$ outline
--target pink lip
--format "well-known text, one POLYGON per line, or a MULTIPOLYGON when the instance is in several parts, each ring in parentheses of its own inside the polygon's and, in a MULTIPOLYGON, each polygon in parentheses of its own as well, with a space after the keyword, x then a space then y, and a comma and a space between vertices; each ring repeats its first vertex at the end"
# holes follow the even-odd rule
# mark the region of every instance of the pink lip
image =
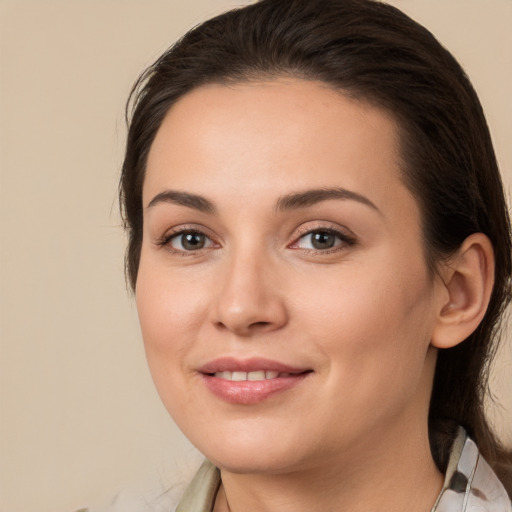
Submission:
POLYGON ((262 358, 255 358, 240 360, 230 357, 216 359, 201 366, 198 370, 208 390, 217 397, 224 401, 234 404, 247 405, 257 404, 278 393, 291 389, 300 383, 311 373, 311 369, 293 367, 279 362, 262 358), (227 371, 232 372, 238 371, 243 372, 260 371, 258 370, 280 372, 288 375, 271 379, 256 381, 233 381, 213 376, 217 372, 227 371))

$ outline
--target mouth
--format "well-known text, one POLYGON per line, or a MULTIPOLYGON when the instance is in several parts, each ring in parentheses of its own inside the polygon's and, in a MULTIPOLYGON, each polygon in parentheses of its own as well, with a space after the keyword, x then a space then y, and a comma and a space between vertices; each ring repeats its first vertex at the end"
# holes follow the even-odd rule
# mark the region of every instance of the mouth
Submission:
POLYGON ((222 358, 209 362, 198 370, 207 389, 216 397, 231 404, 246 405, 258 404, 277 394, 290 390, 304 381, 314 370, 307 368, 297 368, 274 361, 263 359, 238 360, 233 358, 222 358))

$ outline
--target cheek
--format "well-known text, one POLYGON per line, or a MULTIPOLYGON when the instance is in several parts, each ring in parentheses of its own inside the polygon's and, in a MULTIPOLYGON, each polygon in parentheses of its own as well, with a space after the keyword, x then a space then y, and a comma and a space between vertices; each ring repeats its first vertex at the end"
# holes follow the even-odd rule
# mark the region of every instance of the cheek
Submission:
POLYGON ((143 334, 151 344, 161 344, 165 346, 180 340, 178 332, 187 330, 193 327, 194 319, 199 316, 199 310, 204 308, 204 297, 199 293, 199 284, 204 281, 201 276, 190 273, 182 273, 178 275, 160 261, 158 257, 151 255, 146 256, 143 249, 136 287, 136 303, 143 334))
POLYGON ((158 388, 160 379, 175 379, 178 375, 177 370, 181 368, 184 355, 193 343, 193 339, 200 325, 200 319, 204 317, 204 307, 198 294, 197 285, 186 279, 181 281, 171 278, 171 273, 145 260, 144 254, 141 259, 136 289, 136 297, 137 309, 148 363, 155 382, 158 388))
POLYGON ((157 266, 148 264, 142 258, 137 282, 136 293, 137 308, 148 366, 157 391, 168 412, 174 417, 187 416, 195 391, 188 378, 190 370, 186 368, 185 362, 197 332, 196 318, 200 317, 197 290, 188 283, 171 282, 167 273, 157 266))
MULTIPOLYGON (((304 329, 316 334, 316 341, 333 370, 331 375, 346 379, 353 387, 370 392, 372 386, 387 385, 376 392, 385 392, 389 385, 405 388, 411 383, 417 382, 421 375, 433 325, 431 285, 422 266, 415 269, 408 265, 396 265, 391 272, 383 257, 382 265, 368 266, 359 270, 353 267, 341 278, 325 279, 322 293, 318 293, 319 281, 311 283, 317 290, 314 300, 309 300, 309 308, 305 307, 306 298, 303 299, 303 314, 304 329)), ((304 296, 311 296, 312 290, 304 296)))

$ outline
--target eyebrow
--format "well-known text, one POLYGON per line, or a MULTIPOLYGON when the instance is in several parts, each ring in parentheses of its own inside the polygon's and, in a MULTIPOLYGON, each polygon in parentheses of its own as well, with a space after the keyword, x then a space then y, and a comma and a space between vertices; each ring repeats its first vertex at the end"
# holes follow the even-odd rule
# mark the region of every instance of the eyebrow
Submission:
POLYGON ((216 209, 212 202, 201 196, 185 192, 170 190, 166 190, 156 195, 148 204, 147 209, 161 203, 170 203, 186 207, 197 210, 201 212, 212 214, 216 213, 216 209))
MULTIPOLYGON (((353 200, 370 207, 382 215, 382 213, 374 203, 364 196, 352 191, 342 188, 319 188, 288 194, 280 197, 276 204, 276 211, 282 211, 291 210, 309 207, 321 202, 334 199, 341 200, 353 200)), ((217 212, 216 208, 212 202, 202 196, 186 192, 170 190, 166 190, 156 195, 148 204, 147 209, 161 203, 169 203, 197 210, 204 213, 213 214, 217 212)))
POLYGON ((342 188, 321 188, 319 189, 307 190, 303 192, 299 192, 285 195, 279 198, 276 205, 276 210, 281 211, 297 209, 309 207, 321 202, 332 199, 345 200, 353 200, 370 207, 382 215, 382 213, 376 205, 366 197, 355 192, 342 188))

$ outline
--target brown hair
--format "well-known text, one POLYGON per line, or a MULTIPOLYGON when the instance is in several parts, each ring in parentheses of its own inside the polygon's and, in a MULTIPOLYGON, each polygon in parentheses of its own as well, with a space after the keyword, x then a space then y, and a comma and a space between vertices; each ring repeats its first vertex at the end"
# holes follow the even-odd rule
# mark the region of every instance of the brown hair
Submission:
POLYGON ((479 100, 465 73, 450 53, 423 27, 392 6, 372 0, 263 0, 252 5, 231 11, 209 20, 190 31, 141 75, 132 92, 128 139, 120 186, 121 207, 129 239, 126 260, 127 274, 133 289, 136 284, 142 238, 142 190, 147 156, 153 140, 167 111, 183 95, 202 84, 243 81, 287 75, 322 81, 350 96, 378 105, 388 110, 398 122, 402 144, 403 178, 421 207, 426 258, 430 269, 434 271, 438 262, 458 249, 466 237, 475 232, 485 233, 493 244, 496 261, 495 284, 486 315, 476 331, 457 347, 439 351, 430 408, 430 431, 433 456, 440 469, 445 470, 449 450, 459 424, 465 427, 507 488, 512 494, 512 458, 495 437, 485 417, 483 403, 487 391, 488 369, 499 339, 500 320, 510 297, 511 255, 510 224, 500 176, 488 128, 479 100))

